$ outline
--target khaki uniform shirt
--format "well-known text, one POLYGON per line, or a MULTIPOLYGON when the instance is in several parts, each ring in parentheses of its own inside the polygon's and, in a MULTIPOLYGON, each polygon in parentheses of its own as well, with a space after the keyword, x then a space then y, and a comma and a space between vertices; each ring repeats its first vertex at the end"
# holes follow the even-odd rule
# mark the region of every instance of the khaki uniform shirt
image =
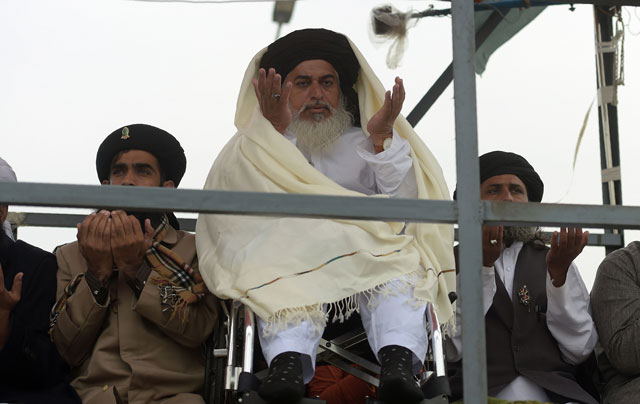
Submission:
MULTIPOLYGON (((162 311, 161 300, 158 286, 151 280, 159 275, 152 271, 138 298, 122 276, 118 276, 115 271, 109 283, 109 297, 103 306, 97 303, 85 279, 81 280, 73 294, 68 298, 66 307, 59 315, 53 329, 52 337, 62 357, 74 368, 72 385, 77 391, 85 404, 116 403, 118 395, 122 403, 204 403, 200 395, 204 378, 204 358, 202 344, 212 331, 217 319, 216 297, 208 293, 200 302, 192 304, 184 321, 177 316, 171 319, 172 310, 162 311)), ((87 271, 87 264, 80 252, 78 243, 74 242, 57 249, 57 256, 59 268, 57 278, 57 295, 59 299, 68 283, 78 275, 87 271)), ((170 228, 163 241, 197 271, 195 237, 191 234, 170 228)))

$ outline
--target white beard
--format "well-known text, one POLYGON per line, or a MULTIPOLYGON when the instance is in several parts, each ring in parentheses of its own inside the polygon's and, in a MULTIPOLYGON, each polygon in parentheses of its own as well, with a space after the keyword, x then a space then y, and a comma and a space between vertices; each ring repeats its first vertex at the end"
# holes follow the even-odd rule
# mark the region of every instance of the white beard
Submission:
POLYGON ((315 151, 324 149, 335 141, 344 131, 347 128, 353 124, 353 117, 345 108, 345 104, 342 96, 338 108, 333 108, 327 104, 322 102, 304 105, 299 112, 292 110, 293 116, 291 124, 289 128, 296 137, 296 145, 305 155, 309 155, 315 151), (310 108, 317 105, 323 105, 328 107, 332 114, 326 118, 321 114, 313 114, 314 121, 310 121, 300 118, 300 114, 306 109, 310 108))
POLYGON ((514 242, 521 241, 525 244, 537 238, 538 234, 537 227, 504 226, 503 231, 503 241, 506 245, 510 245, 514 242))

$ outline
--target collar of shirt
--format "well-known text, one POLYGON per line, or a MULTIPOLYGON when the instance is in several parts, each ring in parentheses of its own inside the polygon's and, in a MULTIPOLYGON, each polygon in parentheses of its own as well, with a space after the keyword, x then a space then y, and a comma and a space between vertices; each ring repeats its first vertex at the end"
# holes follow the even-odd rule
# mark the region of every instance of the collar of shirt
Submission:
MULTIPOLYGON (((377 193, 376 178, 374 171, 358 153, 358 146, 368 139, 361 128, 351 126, 346 129, 333 143, 319 150, 314 151, 305 157, 314 168, 338 184, 347 189, 369 195, 377 193)), ((284 136, 295 145, 295 134, 288 130, 284 136)), ((370 146, 371 152, 373 152, 373 142, 365 142, 370 146)))
POLYGON ((512 293, 516 262, 519 254, 523 246, 523 242, 514 242, 509 246, 504 248, 498 260, 494 263, 494 267, 505 287, 511 299, 513 299, 512 293))

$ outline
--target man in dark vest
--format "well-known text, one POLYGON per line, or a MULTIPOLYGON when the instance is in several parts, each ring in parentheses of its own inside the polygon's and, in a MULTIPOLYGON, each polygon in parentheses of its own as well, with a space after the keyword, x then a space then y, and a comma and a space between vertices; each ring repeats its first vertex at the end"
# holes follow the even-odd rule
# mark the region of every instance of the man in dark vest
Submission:
MULTIPOLYGON (((589 308, 589 294, 573 261, 580 254, 587 242, 588 233, 579 228, 562 228, 552 235, 550 248, 546 246, 535 227, 484 226, 483 231, 483 288, 487 354, 488 391, 490 396, 508 400, 532 400, 557 403, 598 403, 576 381, 575 366, 586 360, 592 352, 598 339, 589 308)), ((480 157, 481 196, 482 200, 517 202, 541 202, 544 185, 532 166, 521 155, 495 150, 480 157)), ((456 315, 457 332, 447 341, 448 361, 459 361, 462 356, 461 315, 459 304, 456 315)), ((450 364, 452 391, 455 398, 462 396, 462 376, 460 363, 450 364)))

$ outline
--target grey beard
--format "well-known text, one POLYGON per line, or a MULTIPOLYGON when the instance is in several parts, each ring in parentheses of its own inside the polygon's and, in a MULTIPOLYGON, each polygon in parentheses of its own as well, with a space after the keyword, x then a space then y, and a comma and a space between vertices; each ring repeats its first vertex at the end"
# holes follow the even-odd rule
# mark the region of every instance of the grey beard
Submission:
POLYGON ((527 227, 505 226, 503 230, 503 243, 506 245, 510 245, 514 242, 520 241, 526 244, 527 243, 539 238, 539 233, 537 227, 527 227))
POLYGON ((291 124, 289 128, 296 137, 296 145, 305 155, 309 155, 314 151, 323 149, 334 142, 349 126, 353 125, 353 117, 346 109, 343 97, 341 96, 339 106, 335 109, 330 107, 331 115, 326 118, 321 114, 314 114, 313 117, 315 121, 311 122, 300 118, 300 111, 292 111, 293 115, 291 124))

